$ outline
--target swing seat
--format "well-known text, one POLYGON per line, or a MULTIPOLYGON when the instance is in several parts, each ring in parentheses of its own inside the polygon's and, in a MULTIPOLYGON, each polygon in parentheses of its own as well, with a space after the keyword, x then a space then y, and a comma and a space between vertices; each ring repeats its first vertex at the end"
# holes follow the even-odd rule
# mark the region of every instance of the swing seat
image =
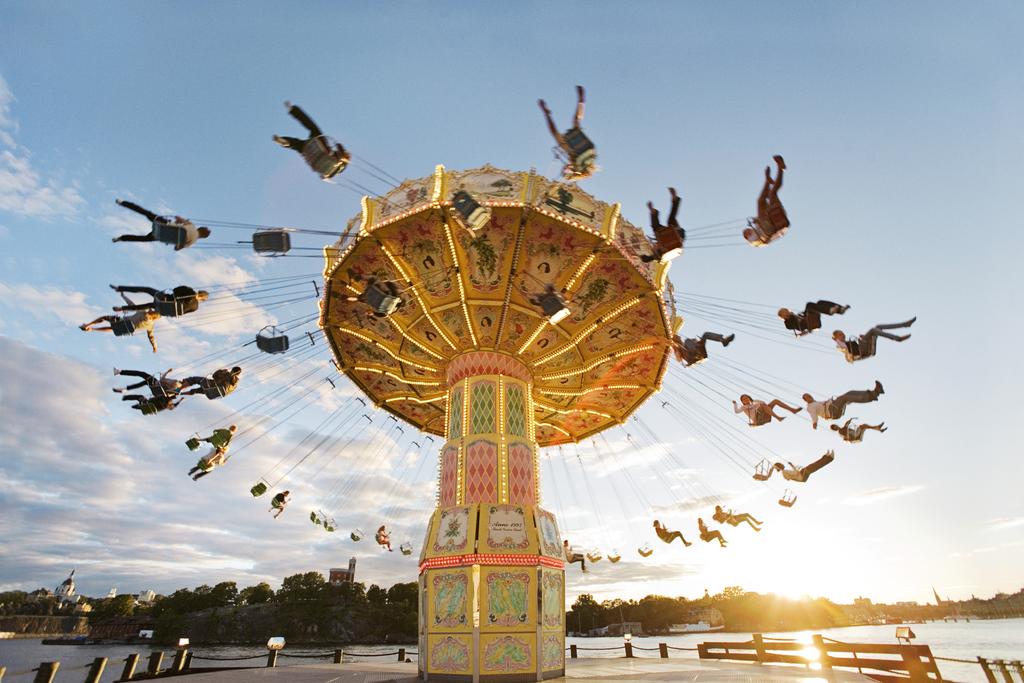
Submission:
POLYGON ((153 233, 157 241, 167 244, 174 245, 177 249, 185 245, 187 237, 187 231, 184 225, 171 222, 166 219, 153 221, 153 233))
POLYGON ((161 299, 154 300, 154 308, 162 317, 176 317, 181 316, 190 311, 185 311, 186 304, 191 297, 187 299, 173 299, 169 300, 161 299))
POLYGON ((120 318, 111 323, 111 330, 114 336, 129 336, 133 335, 136 328, 134 322, 128 318, 120 318))
POLYGON ((778 500, 778 504, 783 507, 790 508, 794 505, 798 497, 794 495, 788 488, 784 492, 782 497, 778 500))
POLYGON ((202 392, 207 399, 213 400, 225 397, 232 392, 234 388, 228 388, 215 382, 209 378, 204 378, 200 385, 202 392))
POLYGON ((352 541, 357 542, 361 540, 364 536, 363 531, 357 528, 350 533, 350 537, 352 541))
POLYGON ((347 167, 349 160, 335 148, 339 146, 334 139, 322 134, 305 142, 302 154, 308 165, 324 180, 328 180, 341 172, 347 167))
POLYGON ((325 520, 323 524, 324 530, 330 533, 336 532, 336 527, 333 520, 329 521, 325 520))
POLYGON ((250 492, 253 497, 258 497, 264 494, 268 489, 267 484, 263 482, 259 482, 251 488, 250 492))
POLYGON ((147 401, 140 404, 140 411, 142 415, 156 415, 159 411, 155 404, 151 401, 147 401))
POLYGON ((194 436, 188 439, 185 444, 191 452, 199 449, 200 445, 200 439, 194 436))
POLYGON ((667 262, 672 260, 682 254, 683 248, 683 242, 682 237, 676 228, 668 226, 658 226, 655 230, 655 237, 660 260, 662 262, 667 262))
POLYGON ((586 556, 587 560, 591 562, 592 564, 600 561, 603 559, 603 555, 598 551, 592 553, 587 553, 586 556))
POLYGON ((645 543, 637 549, 639 555, 644 558, 648 557, 653 554, 653 549, 649 545, 645 543))
POLYGON ((613 564, 618 563, 621 559, 621 555, 616 551, 611 551, 607 556, 608 561, 613 564))
POLYGON ((767 209, 767 214, 769 225, 765 227, 769 230, 770 234, 769 239, 780 231, 784 231, 790 226, 790 222, 786 213, 781 203, 771 203, 767 209))
POLYGON ((556 292, 546 292, 539 297, 539 304, 545 316, 547 316, 551 325, 555 325, 569 315, 570 310, 566 305, 564 299, 556 292))
POLYGON ((452 202, 455 209, 461 217, 463 223, 468 230, 474 233, 478 230, 482 229, 489 221, 491 217, 491 210, 481 205, 467 191, 461 190, 453 195, 452 202))
POLYGON ((281 332, 278 332, 276 326, 266 326, 257 334, 255 340, 257 348, 261 351, 271 354, 284 353, 289 349, 290 343, 288 336, 281 332))
POLYGON ((400 549, 401 553, 406 556, 411 555, 413 549, 411 544, 409 542, 401 544, 400 549))
POLYGON ((278 256, 286 254, 291 249, 290 236, 289 232, 283 229, 268 230, 258 231, 254 233, 252 242, 254 251, 259 254, 274 256, 278 256))
POLYGON ((762 459, 755 467, 755 471, 753 478, 758 481, 767 481, 771 476, 774 471, 773 465, 766 459, 762 459))
POLYGON ((374 311, 378 315, 386 317, 395 311, 401 303, 401 298, 393 295, 385 290, 375 283, 367 288, 362 295, 363 301, 369 305, 374 311))
POLYGON ((310 512, 310 521, 316 525, 321 526, 322 522, 316 512, 310 512))
POLYGON ((586 136, 580 128, 573 128, 565 132, 563 137, 571 157, 574 161, 575 165, 581 168, 591 165, 596 157, 596 151, 594 143, 586 136))

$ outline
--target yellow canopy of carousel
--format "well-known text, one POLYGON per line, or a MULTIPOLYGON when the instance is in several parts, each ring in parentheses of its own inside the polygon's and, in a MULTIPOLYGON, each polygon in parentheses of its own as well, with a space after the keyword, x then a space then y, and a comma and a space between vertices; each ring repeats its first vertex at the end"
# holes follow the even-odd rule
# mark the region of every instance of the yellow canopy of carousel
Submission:
POLYGON ((466 352, 487 351, 519 358, 532 372, 537 443, 542 446, 580 440, 622 422, 661 386, 674 329, 678 329, 667 278, 667 264, 641 260, 653 251, 642 231, 621 217, 618 204, 603 204, 573 185, 555 182, 532 173, 506 171, 488 166, 454 173, 438 166, 433 176, 406 181, 382 198, 363 198, 361 213, 351 219, 339 242, 325 249, 325 287, 320 322, 339 368, 379 406, 424 431, 444 436, 448 361, 466 352), (394 282, 402 292, 403 306, 386 318, 376 317, 367 305, 347 299, 360 294, 369 279, 394 282), (465 189, 493 214, 488 224, 474 233, 465 227, 452 207, 452 193, 465 189), (542 293, 548 283, 563 294, 571 313, 554 326, 530 299, 542 293))

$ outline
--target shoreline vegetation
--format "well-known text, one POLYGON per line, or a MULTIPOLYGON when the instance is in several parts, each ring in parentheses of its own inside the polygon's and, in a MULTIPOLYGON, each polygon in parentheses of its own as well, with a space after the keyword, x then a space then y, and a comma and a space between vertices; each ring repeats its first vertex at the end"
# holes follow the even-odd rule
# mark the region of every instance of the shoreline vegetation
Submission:
MULTIPOLYGON (((277 592, 265 582, 239 590, 234 581, 183 589, 141 604, 131 595, 89 600, 85 603, 62 605, 45 591, 0 593, 0 632, 11 632, 15 637, 84 636, 104 643, 139 642, 139 630, 154 630, 153 645, 175 644, 180 637, 189 638, 193 646, 235 646, 262 645, 269 637, 281 635, 294 645, 414 645, 417 641, 418 583, 397 583, 387 589, 361 583, 328 584, 318 571, 286 576, 277 592), (51 629, 58 624, 75 626, 55 633, 51 629), (84 612, 82 605, 87 603, 91 611, 84 612)), ((922 605, 916 603, 876 604, 862 597, 845 606, 823 598, 790 598, 744 591, 741 587, 729 587, 717 594, 695 599, 650 595, 638 600, 595 600, 591 594, 581 594, 566 613, 566 631, 575 635, 621 635, 623 623, 629 624, 634 636, 667 635, 672 625, 704 622, 712 627, 725 626, 720 632, 735 633, 798 631, 873 624, 940 620, 1024 617, 1024 589, 1012 595, 1000 594, 986 600, 946 601, 922 605)))

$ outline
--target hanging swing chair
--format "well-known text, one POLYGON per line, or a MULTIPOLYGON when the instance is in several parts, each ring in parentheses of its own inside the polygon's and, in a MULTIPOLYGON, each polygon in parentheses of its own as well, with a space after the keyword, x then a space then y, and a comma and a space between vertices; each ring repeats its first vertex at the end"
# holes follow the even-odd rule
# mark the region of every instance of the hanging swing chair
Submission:
POLYGON ((356 528, 350 532, 350 537, 352 541, 357 542, 361 540, 364 536, 364 532, 360 529, 356 528))
POLYGON ((683 248, 683 241, 680 233, 674 226, 660 225, 654 229, 654 233, 658 255, 661 262, 667 262, 672 260, 682 254, 683 248))
POLYGON ((136 328, 135 323, 130 317, 120 317, 114 319, 110 326, 111 330, 115 337, 126 336, 132 336, 136 328))
POLYGON ((598 550, 586 554, 586 559, 592 563, 592 564, 601 561, 603 557, 602 553, 598 550))
POLYGON ((195 227, 191 222, 186 220, 182 223, 177 222, 177 217, 171 216, 163 216, 152 222, 153 230, 153 234, 157 241, 175 246, 175 248, 180 249, 186 247, 187 237, 187 226, 195 227))
POLYGON ((410 542, 405 542, 400 545, 400 550, 403 555, 408 556, 412 554, 413 547, 410 542))
POLYGON ((646 558, 653 554, 653 550, 649 544, 645 543, 639 547, 637 551, 640 556, 646 558))
POLYGON ((456 191, 452 198, 453 207, 465 228, 474 234, 485 226, 490 220, 492 212, 489 208, 481 205, 474 197, 464 190, 456 191))
POLYGON ((613 549, 607 554, 607 558, 610 563, 615 564, 621 560, 621 556, 617 550, 613 549))
POLYGON ((774 466, 768 459, 762 459, 755 467, 755 473, 753 474, 753 478, 758 481, 765 481, 769 479, 775 470, 774 466))
POLYGON ((271 354, 284 353, 289 349, 290 343, 288 336, 272 325, 268 325, 261 329, 255 338, 255 342, 258 349, 263 352, 271 354))
POLYGON ((268 486, 265 482, 260 481, 250 489, 250 492, 253 497, 258 497, 264 494, 268 490, 268 486))
POLYGON ((778 504, 782 506, 787 508, 791 508, 795 503, 798 497, 789 489, 785 489, 785 490, 781 498, 778 500, 778 504))
POLYGON ((262 255, 269 256, 281 256, 287 253, 291 248, 290 235, 286 229, 273 229, 258 231, 253 234, 252 244, 255 252, 262 255))
POLYGON ((321 135, 306 141, 302 151, 302 155, 307 163, 323 180, 327 181, 344 170, 348 165, 350 156, 338 142, 327 135, 321 135))

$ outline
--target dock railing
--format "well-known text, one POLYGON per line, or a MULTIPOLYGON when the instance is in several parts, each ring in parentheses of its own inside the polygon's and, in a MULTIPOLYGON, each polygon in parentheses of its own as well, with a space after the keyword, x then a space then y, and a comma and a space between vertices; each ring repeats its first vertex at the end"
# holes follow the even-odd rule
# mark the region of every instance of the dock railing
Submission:
POLYGON ((749 641, 718 642, 705 642, 698 645, 699 658, 707 660, 727 660, 757 663, 778 663, 810 666, 815 665, 825 672, 838 668, 855 669, 875 680, 885 683, 900 681, 922 682, 943 680, 934 656, 927 645, 845 643, 814 635, 811 644, 765 638, 760 634, 753 634, 749 641))

